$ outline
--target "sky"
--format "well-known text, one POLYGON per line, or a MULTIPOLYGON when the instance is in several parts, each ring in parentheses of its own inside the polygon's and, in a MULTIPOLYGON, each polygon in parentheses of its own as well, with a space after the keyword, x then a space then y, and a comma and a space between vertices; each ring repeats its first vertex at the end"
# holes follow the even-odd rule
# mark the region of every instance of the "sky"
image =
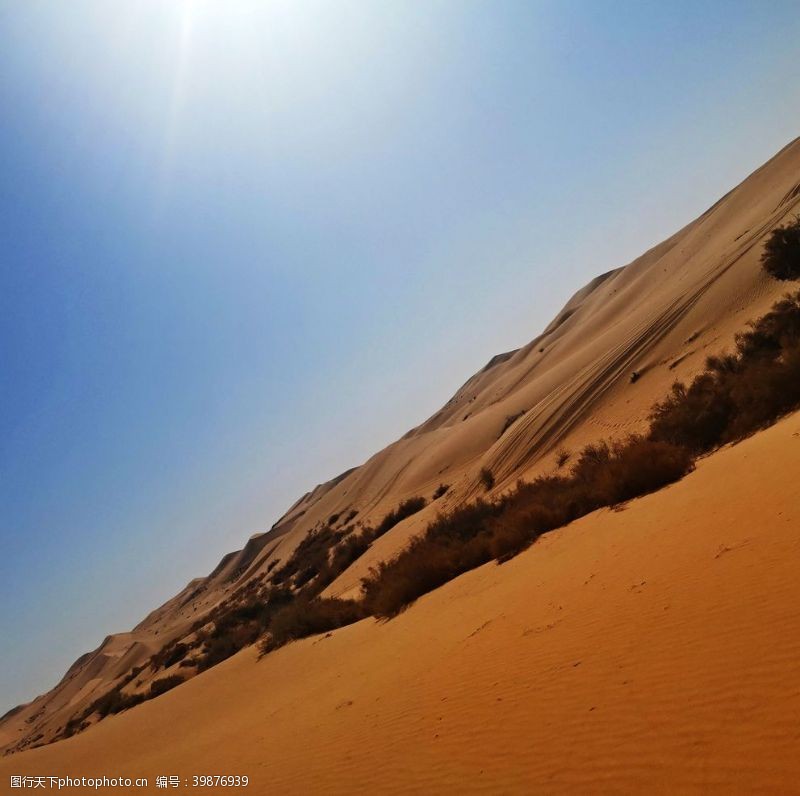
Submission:
POLYGON ((601 272, 623 265, 698 215, 798 134, 800 9, 794 1, 753 2, 581 2, 278 0, 0 0, 0 712, 53 686, 73 660, 113 632, 126 630, 256 532, 266 530, 303 492, 364 460, 431 414, 491 356, 530 341, 580 286, 601 272))

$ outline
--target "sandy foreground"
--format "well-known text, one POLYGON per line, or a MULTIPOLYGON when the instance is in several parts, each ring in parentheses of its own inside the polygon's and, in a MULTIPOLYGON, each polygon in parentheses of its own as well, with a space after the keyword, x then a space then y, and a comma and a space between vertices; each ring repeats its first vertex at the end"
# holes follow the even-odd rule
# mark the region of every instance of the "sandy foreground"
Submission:
POLYGON ((104 722, 77 737, 0 760, 0 780, 4 793, 13 774, 149 777, 152 793, 157 775, 247 774, 250 793, 692 793, 800 793, 800 415, 794 415, 756 437, 708 457, 681 483, 616 510, 602 510, 540 540, 532 549, 503 565, 487 564, 425 597, 395 620, 379 624, 372 620, 291 645, 259 661, 249 649, 164 696, 104 722))

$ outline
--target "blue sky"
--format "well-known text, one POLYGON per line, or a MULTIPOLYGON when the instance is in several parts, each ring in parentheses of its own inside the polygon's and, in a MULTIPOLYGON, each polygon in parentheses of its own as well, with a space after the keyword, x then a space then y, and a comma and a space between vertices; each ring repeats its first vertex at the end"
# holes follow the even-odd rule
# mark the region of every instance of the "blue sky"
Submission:
POLYGON ((301 493, 362 460, 425 418, 493 354, 526 343, 544 326, 568 297, 592 276, 628 261, 693 218, 797 134, 800 80, 796 49, 800 19, 797 3, 684 2, 324 2, 4 0, 0 1, 0 640, 0 711, 49 688, 78 655, 132 624, 257 531, 266 529, 301 493))

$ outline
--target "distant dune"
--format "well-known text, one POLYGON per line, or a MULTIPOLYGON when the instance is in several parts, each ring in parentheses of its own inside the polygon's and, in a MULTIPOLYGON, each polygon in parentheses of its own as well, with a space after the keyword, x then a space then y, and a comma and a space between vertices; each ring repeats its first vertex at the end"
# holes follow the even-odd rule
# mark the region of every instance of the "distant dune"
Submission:
MULTIPOLYGON (((13 755, 0 765, 5 772, 49 766, 89 771, 98 759, 133 773, 198 773, 197 766, 215 761, 214 773, 243 773, 299 793, 310 787, 338 790, 479 788, 483 780, 513 790, 567 790, 608 783, 608 789, 700 789, 755 778, 784 792, 793 771, 784 743, 798 691, 789 666, 797 646, 790 614, 798 600, 788 573, 796 561, 791 532, 797 507, 795 429, 791 419, 760 436, 704 460, 696 473, 662 493, 634 502, 623 513, 599 512, 539 541, 531 551, 500 567, 489 565, 456 580, 386 625, 365 621, 324 638, 295 643, 257 664, 248 650, 166 695, 55 745, 13 755)), ((70 720, 170 641, 191 638, 192 628, 222 601, 286 559, 312 528, 336 515, 373 524, 406 498, 421 495, 431 501, 424 510, 397 524, 327 588, 326 595, 356 596, 369 567, 396 554, 434 515, 481 494, 480 470, 492 470, 495 494, 554 465, 556 451, 642 429, 651 405, 675 382, 697 374, 708 355, 731 347, 735 333, 764 312, 786 288, 762 273, 758 263, 764 237, 800 206, 800 139, 789 145, 692 223, 627 266, 602 274, 577 293, 542 333, 523 348, 494 357, 433 416, 360 466, 308 492, 266 533, 256 535, 205 578, 197 578, 128 633, 116 634, 78 660, 54 689, 0 719, 0 750, 15 751, 50 742, 70 720), (450 486, 443 498, 430 500, 440 483, 450 486)), ((156 676, 145 668, 131 686, 144 692, 156 676)))

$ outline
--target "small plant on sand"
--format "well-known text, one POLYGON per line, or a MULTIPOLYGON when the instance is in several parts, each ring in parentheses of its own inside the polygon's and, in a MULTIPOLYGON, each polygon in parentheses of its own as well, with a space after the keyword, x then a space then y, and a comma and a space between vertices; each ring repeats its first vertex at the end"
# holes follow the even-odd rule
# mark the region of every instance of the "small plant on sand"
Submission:
POLYGON ((491 490, 495 484, 495 478, 491 470, 483 466, 479 474, 479 481, 487 492, 491 490))
POLYGON ((563 468, 571 458, 571 452, 562 447, 556 451, 556 465, 558 469, 563 468))

